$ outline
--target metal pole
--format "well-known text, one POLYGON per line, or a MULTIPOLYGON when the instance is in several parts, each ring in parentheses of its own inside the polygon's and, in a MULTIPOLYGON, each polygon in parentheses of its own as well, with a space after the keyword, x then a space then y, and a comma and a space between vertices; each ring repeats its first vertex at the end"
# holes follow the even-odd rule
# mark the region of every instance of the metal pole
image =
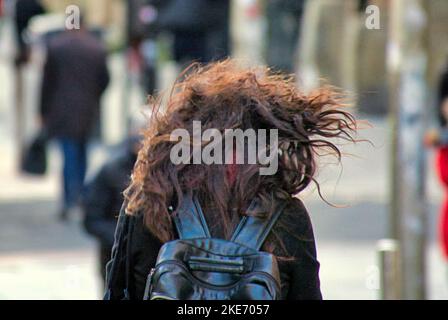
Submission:
POLYGON ((398 241, 393 239, 384 239, 379 241, 377 246, 380 269, 380 300, 397 300, 402 297, 401 292, 401 268, 399 246, 398 241))
POLYGON ((387 62, 389 89, 389 103, 390 109, 389 113, 392 136, 391 140, 390 195, 389 233, 389 237, 393 239, 400 239, 400 233, 399 223, 400 219, 400 202, 401 197, 399 185, 400 167, 398 154, 400 153, 398 139, 399 106, 400 106, 400 71, 402 60, 403 47, 403 42, 402 38, 403 32, 401 23, 403 14, 403 2, 400 0, 389 1, 389 29, 387 49, 387 62))
POLYGON ((424 161, 424 150, 422 138, 424 131, 426 96, 426 72, 427 54, 425 46, 426 20, 426 14, 421 0, 395 0, 390 2, 391 16, 389 47, 389 57, 390 89, 393 127, 392 152, 393 161, 392 168, 391 227, 392 238, 399 240, 400 246, 402 277, 401 281, 403 298, 408 299, 422 299, 426 298, 425 281, 426 205, 424 189, 424 174, 422 170, 424 161))

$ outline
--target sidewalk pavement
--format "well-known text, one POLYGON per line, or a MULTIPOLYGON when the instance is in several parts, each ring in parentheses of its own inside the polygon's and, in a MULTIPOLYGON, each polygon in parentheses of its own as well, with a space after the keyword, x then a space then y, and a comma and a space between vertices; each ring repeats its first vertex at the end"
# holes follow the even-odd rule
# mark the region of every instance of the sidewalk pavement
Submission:
POLYGON ((36 200, 17 200, 10 202, 0 201, 0 299, 101 299, 101 282, 96 257, 96 243, 82 231, 79 214, 72 216, 70 221, 63 223, 58 221, 56 213, 57 205, 56 201, 36 200))

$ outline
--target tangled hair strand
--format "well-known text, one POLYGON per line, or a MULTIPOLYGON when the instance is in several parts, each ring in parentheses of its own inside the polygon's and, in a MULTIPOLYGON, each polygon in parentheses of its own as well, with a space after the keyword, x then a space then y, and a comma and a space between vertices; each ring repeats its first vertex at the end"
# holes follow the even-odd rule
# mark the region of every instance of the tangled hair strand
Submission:
MULTIPOLYGON (((133 171, 131 184, 125 192, 128 215, 142 214, 147 228, 162 242, 173 240, 172 216, 177 212, 169 210, 169 206, 176 206, 182 199, 182 191, 193 190, 214 207, 215 216, 213 220, 223 231, 224 237, 229 235, 240 216, 244 215, 249 201, 256 196, 270 209, 275 199, 288 199, 298 194, 315 180, 317 158, 323 150, 334 155, 340 160, 341 152, 331 139, 336 138, 353 142, 357 124, 353 116, 345 110, 344 96, 334 88, 326 86, 307 94, 298 89, 292 77, 274 73, 266 67, 245 69, 230 59, 204 66, 196 65, 190 68, 174 86, 162 112, 162 98, 153 99, 154 111, 144 132, 144 140, 133 171), (193 120, 200 121, 203 129, 215 128, 222 132, 226 129, 278 129, 278 172, 273 175, 259 175, 260 164, 243 164, 232 167, 237 170, 236 179, 232 184, 227 177, 230 165, 183 164, 175 165, 170 160, 170 150, 178 141, 170 141, 170 135, 173 130, 180 128, 186 129, 192 137, 192 124, 193 120)), ((266 212, 264 216, 269 217, 270 212, 266 212)))

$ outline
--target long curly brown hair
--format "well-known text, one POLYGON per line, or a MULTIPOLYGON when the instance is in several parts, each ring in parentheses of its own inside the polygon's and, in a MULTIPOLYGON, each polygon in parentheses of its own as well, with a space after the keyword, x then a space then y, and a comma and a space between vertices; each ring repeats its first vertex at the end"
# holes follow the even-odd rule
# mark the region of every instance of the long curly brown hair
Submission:
MULTIPOLYGON (((170 206, 176 207, 182 199, 182 194, 187 190, 194 190, 205 203, 212 204, 214 216, 212 220, 225 237, 229 236, 251 200, 256 196, 269 208, 280 199, 287 199, 297 195, 313 181, 316 170, 316 159, 324 152, 333 154, 340 160, 341 153, 337 146, 328 140, 338 138, 354 141, 353 135, 356 131, 356 121, 350 113, 344 110, 344 95, 331 87, 324 87, 307 94, 298 89, 294 77, 274 73, 267 67, 244 68, 234 61, 226 60, 203 66, 196 64, 181 76, 164 103, 161 97, 151 100, 155 107, 144 135, 144 140, 132 176, 131 184, 125 192, 127 204, 126 212, 131 215, 142 214, 147 227, 160 241, 165 242, 175 238, 171 216, 177 212, 170 210, 170 206), (226 129, 278 129, 278 172, 273 175, 259 175, 260 164, 182 164, 174 165, 170 159, 170 150, 178 141, 171 141, 170 135, 174 129, 185 128, 193 137, 192 124, 194 120, 201 121, 203 130, 214 127, 222 132, 226 129)), ((268 209, 264 216, 268 218, 271 213, 268 209)))

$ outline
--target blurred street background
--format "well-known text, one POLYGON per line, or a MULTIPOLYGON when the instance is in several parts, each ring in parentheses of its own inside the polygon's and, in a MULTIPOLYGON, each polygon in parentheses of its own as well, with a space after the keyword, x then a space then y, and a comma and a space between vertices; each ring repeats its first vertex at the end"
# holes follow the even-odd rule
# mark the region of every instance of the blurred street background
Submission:
MULTIPOLYGON (((283 14, 276 4, 301 1, 235 0, 229 2, 229 54, 247 64, 269 64, 278 69, 298 74, 298 85, 309 91, 322 80, 350 92, 356 117, 370 122, 359 131, 358 138, 371 141, 343 146, 344 156, 341 164, 328 163, 320 170, 317 178, 328 201, 341 207, 335 208, 323 202, 312 184, 301 196, 310 213, 314 225, 321 271, 322 292, 325 299, 381 299, 381 269, 378 248, 379 239, 394 238, 408 243, 407 251, 420 250, 417 244, 422 244, 421 255, 412 255, 423 268, 409 268, 421 282, 423 294, 401 295, 409 298, 448 299, 448 269, 439 240, 439 216, 445 192, 435 170, 435 149, 423 147, 423 131, 437 127, 437 94, 439 78, 448 61, 448 2, 443 0, 418 1, 386 0, 359 1, 355 0, 323 0, 303 1, 299 16, 293 16, 291 6, 283 14), (417 79, 412 90, 400 87, 394 80, 399 75, 402 84, 407 81, 406 66, 410 63, 415 66, 410 77, 418 76, 419 56, 425 57, 422 83, 417 79), (411 110, 399 105, 408 90, 425 92, 424 103, 411 110), (404 234, 411 223, 422 237, 407 238, 404 234), (407 212, 401 214, 402 219, 394 219, 395 210, 410 211, 417 211, 406 220, 407 212), (406 187, 413 184, 421 185, 416 198, 406 187), (400 9, 405 26, 401 26, 392 18, 400 9), (375 8, 379 9, 379 26, 370 20, 375 8), (416 119, 410 128, 406 128, 407 111, 416 119), (278 25, 292 32, 276 35, 278 25), (400 207, 393 201, 402 196, 406 204, 400 207), (397 58, 400 54, 404 63, 394 69, 397 58), (393 141, 404 141, 400 150, 393 141), (407 143, 407 133, 414 144, 407 143), (412 179, 406 175, 416 170, 412 179)), ((45 175, 30 175, 20 171, 20 158, 24 148, 39 130, 39 105, 45 59, 45 34, 64 27, 67 6, 74 4, 80 6, 90 29, 98 30, 107 50, 107 64, 110 80, 101 98, 101 108, 95 133, 88 146, 88 168, 85 180, 90 180, 129 134, 131 123, 145 111, 146 94, 169 88, 179 70, 191 60, 208 61, 205 57, 176 57, 175 38, 168 32, 142 32, 133 38, 133 28, 145 30, 144 22, 153 20, 154 11, 150 1, 102 0, 40 1, 46 13, 37 15, 30 20, 26 30, 26 42, 31 52, 25 61, 17 62, 18 47, 15 34, 14 11, 16 0, 3 0, 0 21, 0 299, 101 299, 103 293, 98 256, 98 242, 84 230, 84 212, 79 207, 72 211, 68 219, 62 221, 58 216, 61 205, 61 171, 64 163, 57 144, 51 140, 47 147, 48 163, 45 175), (130 16, 143 20, 142 26, 130 26, 130 16), (155 73, 149 79, 145 78, 145 69, 155 73), (146 45, 155 49, 141 50, 146 45)), ((403 263, 414 262, 406 255, 403 263)))

